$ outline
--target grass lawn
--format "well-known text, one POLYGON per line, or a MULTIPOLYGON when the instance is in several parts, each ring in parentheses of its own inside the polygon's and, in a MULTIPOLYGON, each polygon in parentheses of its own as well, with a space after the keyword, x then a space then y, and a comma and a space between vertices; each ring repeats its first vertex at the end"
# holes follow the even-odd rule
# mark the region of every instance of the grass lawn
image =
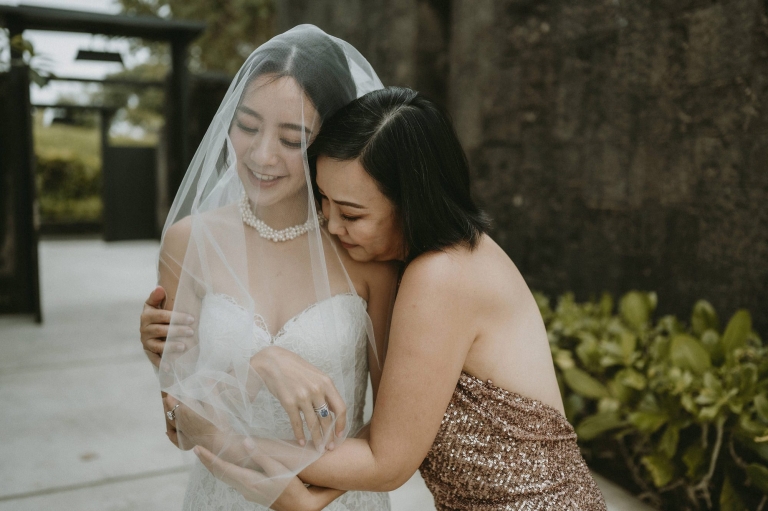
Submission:
MULTIPOLYGON (((38 190, 44 180, 41 167, 45 161, 64 160, 68 162, 82 162, 82 167, 77 176, 70 174, 71 178, 65 178, 64 183, 71 183, 69 188, 73 187, 82 192, 78 196, 70 196, 70 192, 62 192, 68 187, 64 185, 46 193, 39 192, 39 202, 42 221, 48 223, 93 222, 101 220, 102 208, 101 194, 82 197, 83 188, 77 183, 90 182, 94 180, 100 181, 102 171, 100 130, 97 122, 95 126, 89 127, 59 124, 44 125, 42 112, 38 111, 34 114, 33 135, 35 153, 38 159, 38 190)), ((157 136, 149 136, 141 140, 119 136, 110 138, 110 144, 116 146, 153 146, 157 144, 157 136)))
POLYGON ((101 172, 100 138, 98 127, 84 127, 56 124, 48 126, 43 125, 41 112, 35 112, 33 133, 35 153, 37 156, 49 159, 58 158, 82 161, 90 172, 101 172))

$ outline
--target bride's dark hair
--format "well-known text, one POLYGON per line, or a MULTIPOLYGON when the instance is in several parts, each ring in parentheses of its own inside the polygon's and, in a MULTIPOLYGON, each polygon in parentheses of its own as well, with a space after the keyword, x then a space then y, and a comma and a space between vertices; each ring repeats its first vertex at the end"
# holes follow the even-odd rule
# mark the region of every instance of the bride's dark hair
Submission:
POLYGON ((394 206, 402 227, 407 254, 406 264, 425 252, 440 250, 460 243, 474 249, 482 234, 490 228, 488 219, 471 198, 468 162, 447 113, 417 92, 407 88, 389 87, 367 94, 343 107, 326 121, 308 151, 310 170, 315 185, 317 157, 321 155, 343 161, 358 159, 363 167, 394 206))
POLYGON ((246 79, 243 95, 251 82, 263 75, 273 75, 275 79, 288 76, 294 78, 310 99, 323 120, 357 97, 356 87, 348 65, 346 56, 342 48, 320 29, 311 25, 296 27, 305 29, 299 33, 287 32, 280 37, 269 41, 252 53, 239 71, 236 82, 246 79))
MULTIPOLYGON (((239 105, 247 92, 250 84, 261 76, 269 75, 275 80, 284 77, 291 77, 296 81, 315 107, 322 121, 353 100, 357 97, 357 90, 343 49, 321 30, 313 25, 304 25, 296 27, 305 29, 299 33, 290 31, 272 39, 255 50, 244 63, 235 78, 231 87, 235 87, 245 79, 245 84, 237 100, 239 105)), ((218 173, 226 170, 227 147, 225 143, 221 148, 217 163, 218 173)))

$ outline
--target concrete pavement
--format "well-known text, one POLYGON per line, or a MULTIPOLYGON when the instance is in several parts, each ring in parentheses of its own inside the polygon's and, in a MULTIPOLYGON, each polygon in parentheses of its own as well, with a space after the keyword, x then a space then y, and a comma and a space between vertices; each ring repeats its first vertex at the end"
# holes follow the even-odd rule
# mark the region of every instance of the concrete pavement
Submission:
MULTIPOLYGON (((26 317, 0 317, 0 410, 0 511, 51 510, 94 511, 154 511, 180 509, 192 454, 179 452, 166 438, 157 381, 138 341, 138 319, 143 301, 155 284, 156 242, 105 243, 95 239, 42 241, 40 245, 41 277, 44 323, 38 326, 26 317)), ((417 474, 409 483, 392 493, 393 511, 428 511, 434 509, 431 496, 417 474)), ((639 511, 646 509, 613 484, 597 478, 612 511, 639 511)))

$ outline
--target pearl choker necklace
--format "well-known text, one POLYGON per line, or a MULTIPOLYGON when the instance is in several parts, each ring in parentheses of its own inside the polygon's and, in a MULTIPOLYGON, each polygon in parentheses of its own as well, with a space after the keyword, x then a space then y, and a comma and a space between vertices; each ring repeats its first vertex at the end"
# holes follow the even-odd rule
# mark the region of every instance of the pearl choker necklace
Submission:
MULTIPOLYGON (((307 233, 312 227, 312 218, 310 217, 305 223, 280 230, 276 230, 270 227, 264 222, 256 217, 251 208, 248 196, 244 193, 241 198, 239 206, 243 222, 256 230, 260 237, 275 242, 282 242, 292 240, 307 233)), ((319 213, 318 218, 320 225, 324 225, 325 221, 325 217, 319 213)))

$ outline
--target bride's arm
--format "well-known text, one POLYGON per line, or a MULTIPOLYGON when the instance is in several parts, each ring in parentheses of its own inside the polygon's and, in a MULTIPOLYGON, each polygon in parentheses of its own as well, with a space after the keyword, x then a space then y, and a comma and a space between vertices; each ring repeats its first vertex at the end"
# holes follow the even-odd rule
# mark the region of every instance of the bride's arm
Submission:
POLYGON ((411 264, 404 275, 394 310, 388 353, 370 429, 370 439, 349 439, 333 451, 327 453, 300 473, 301 479, 314 485, 351 490, 390 491, 402 485, 416 471, 431 447, 463 366, 468 351, 478 330, 471 283, 465 282, 448 254, 440 253, 423 257, 411 264))
MULTIPOLYGON (((183 264, 191 229, 191 219, 187 217, 171 226, 168 230, 161 246, 158 267, 158 285, 163 288, 165 296, 159 308, 163 309, 169 313, 168 320, 169 324, 175 320, 173 312, 183 264)), ((170 420, 166 415, 166 433, 170 440, 178 447, 182 447, 175 422, 170 420)), ((185 326, 178 325, 174 334, 193 335, 193 330, 187 326, 186 318, 183 319, 185 326)), ((156 366, 160 365, 162 351, 158 354, 149 350, 145 349, 150 361, 156 366)), ((167 394, 161 391, 161 398, 163 402, 164 412, 168 413, 167 394)), ((185 346, 183 342, 178 342, 178 347, 185 346)), ((144 328, 144 320, 142 316, 142 331, 144 328)), ((189 445, 187 449, 193 447, 189 445)))

